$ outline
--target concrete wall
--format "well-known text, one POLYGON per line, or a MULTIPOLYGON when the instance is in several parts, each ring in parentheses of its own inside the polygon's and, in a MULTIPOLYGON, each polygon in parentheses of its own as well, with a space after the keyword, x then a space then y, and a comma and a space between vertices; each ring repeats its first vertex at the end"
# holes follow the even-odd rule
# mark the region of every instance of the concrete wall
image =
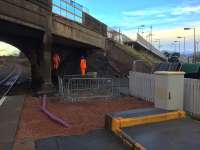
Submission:
POLYGON ((137 51, 132 48, 129 47, 124 45, 119 44, 112 40, 108 39, 106 41, 106 51, 108 58, 112 60, 118 68, 122 72, 128 73, 133 67, 133 61, 136 60, 143 60, 147 63, 144 64, 144 63, 137 67, 141 72, 151 72, 152 68, 151 69, 152 65, 150 59, 146 56, 137 52, 137 51))
POLYGON ((107 36, 107 25, 106 25, 95 18, 88 14, 83 12, 83 23, 84 27, 85 27, 100 34, 104 36, 107 36))
POLYGON ((106 43, 106 48, 107 56, 111 58, 112 58, 112 59, 124 64, 128 64, 129 67, 133 62, 134 59, 136 59, 126 53, 121 46, 122 45, 120 45, 117 43, 111 40, 107 40, 106 43))
POLYGON ((132 69, 133 60, 137 59, 135 58, 127 53, 125 51, 119 44, 111 40, 106 40, 106 53, 109 60, 110 60, 113 67, 120 72, 123 72, 124 74, 128 73, 128 71, 132 69))

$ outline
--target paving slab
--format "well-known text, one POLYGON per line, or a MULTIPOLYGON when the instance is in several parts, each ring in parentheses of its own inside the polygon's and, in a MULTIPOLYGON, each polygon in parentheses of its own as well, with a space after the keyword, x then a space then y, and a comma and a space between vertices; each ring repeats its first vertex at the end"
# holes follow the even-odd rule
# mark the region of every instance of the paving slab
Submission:
POLYGON ((122 142, 123 141, 112 133, 103 129, 99 129, 99 130, 94 131, 87 134, 78 136, 58 137, 54 137, 40 140, 36 141, 36 150, 131 150, 131 148, 122 142))
POLYGON ((11 150, 14 142, 15 141, 15 137, 19 121, 20 116, 24 101, 24 96, 9 96, 0 108, 0 150, 11 150))
POLYGON ((175 120, 166 122, 151 124, 144 125, 127 128, 124 128, 123 131, 133 139, 137 142, 141 144, 143 146, 148 150, 199 150, 200 148, 200 122, 189 118, 185 118, 187 119, 175 120))

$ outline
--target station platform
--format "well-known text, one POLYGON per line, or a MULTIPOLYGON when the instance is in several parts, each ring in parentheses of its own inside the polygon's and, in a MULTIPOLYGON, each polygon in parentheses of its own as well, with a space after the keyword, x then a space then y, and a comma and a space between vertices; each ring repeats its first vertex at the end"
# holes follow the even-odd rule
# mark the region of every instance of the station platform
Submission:
POLYGON ((200 122, 187 117, 185 111, 170 111, 154 108, 148 108, 146 109, 142 109, 132 110, 121 112, 110 113, 106 115, 105 129, 97 130, 84 135, 63 137, 54 137, 40 140, 36 141, 36 149, 39 150, 82 150, 80 149, 89 150, 141 150, 186 150, 190 149, 195 150, 199 150, 200 144, 200 122))

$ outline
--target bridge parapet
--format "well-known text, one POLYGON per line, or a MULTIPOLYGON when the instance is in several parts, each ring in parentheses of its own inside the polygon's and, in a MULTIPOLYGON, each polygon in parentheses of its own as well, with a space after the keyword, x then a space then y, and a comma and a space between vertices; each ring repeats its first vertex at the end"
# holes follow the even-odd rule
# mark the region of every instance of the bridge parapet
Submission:
POLYGON ((107 35, 107 25, 106 25, 90 15, 84 12, 83 13, 83 25, 87 28, 100 34, 106 37, 107 35))
POLYGON ((86 28, 82 25, 66 19, 55 15, 54 17, 53 15, 53 22, 52 31, 53 35, 54 35, 65 38, 73 40, 81 43, 90 45, 96 48, 105 49, 105 41, 106 37, 103 36, 86 28))

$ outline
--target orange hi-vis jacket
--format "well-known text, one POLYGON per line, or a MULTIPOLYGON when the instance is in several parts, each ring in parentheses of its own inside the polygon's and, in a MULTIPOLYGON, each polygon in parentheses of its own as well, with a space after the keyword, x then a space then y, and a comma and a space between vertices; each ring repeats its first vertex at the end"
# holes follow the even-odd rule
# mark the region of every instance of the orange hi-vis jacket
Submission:
POLYGON ((54 54, 52 58, 53 69, 57 70, 59 68, 60 62, 60 56, 58 54, 54 54))
POLYGON ((80 65, 82 76, 85 76, 87 67, 86 59, 82 58, 81 57, 80 65))

